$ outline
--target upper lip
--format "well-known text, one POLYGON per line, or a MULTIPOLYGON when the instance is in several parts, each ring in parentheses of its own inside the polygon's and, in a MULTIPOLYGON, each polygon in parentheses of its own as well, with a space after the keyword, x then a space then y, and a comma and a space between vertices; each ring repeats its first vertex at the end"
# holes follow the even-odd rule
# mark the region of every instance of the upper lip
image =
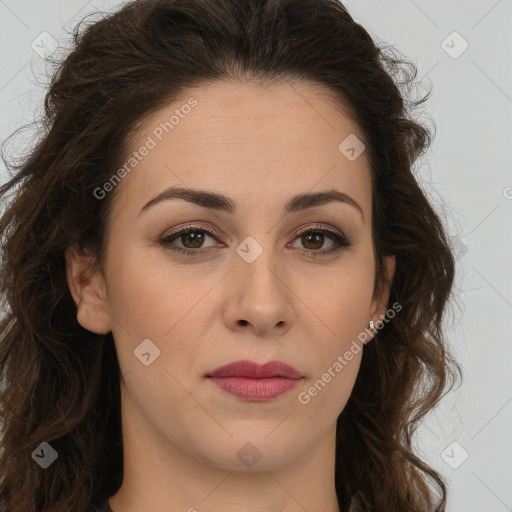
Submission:
POLYGON ((247 360, 240 360, 222 366, 207 374, 207 377, 235 377, 258 378, 283 377, 294 379, 300 379, 304 376, 300 372, 291 366, 281 361, 271 361, 264 364, 259 364, 255 362, 247 360))

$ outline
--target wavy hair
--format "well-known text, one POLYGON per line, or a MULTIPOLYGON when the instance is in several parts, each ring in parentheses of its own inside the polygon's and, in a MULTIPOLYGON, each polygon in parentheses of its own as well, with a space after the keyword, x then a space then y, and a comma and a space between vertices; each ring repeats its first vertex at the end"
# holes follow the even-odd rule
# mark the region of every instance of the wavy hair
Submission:
POLYGON ((53 70, 39 123, 40 137, 16 164, 5 161, 11 178, 0 189, 6 207, 0 220, 3 317, 0 324, 0 411, 1 415, 0 492, 6 503, 6 512, 58 512, 84 510, 89 502, 104 500, 117 492, 124 478, 120 402, 120 372, 112 332, 102 336, 84 329, 77 321, 77 310, 66 281, 65 250, 72 246, 95 257, 97 271, 102 271, 113 192, 100 201, 93 195, 124 161, 130 136, 138 124, 192 86, 224 80, 271 82, 302 80, 327 87, 361 128, 371 166, 373 218, 372 225, 376 262, 375 287, 384 283, 383 256, 395 254, 396 268, 388 304, 398 302, 403 309, 367 344, 352 394, 337 423, 335 482, 341 512, 444 512, 447 490, 443 477, 413 452, 412 437, 423 418, 453 386, 461 370, 445 343, 442 324, 454 280, 454 258, 442 223, 413 174, 413 165, 431 144, 433 133, 412 114, 430 96, 408 99, 416 78, 416 67, 391 46, 378 45, 337 0, 148 0, 132 1, 88 24, 85 17, 73 30, 72 47, 53 70), (58 461, 44 470, 34 462, 34 452, 45 441, 58 453, 58 461))

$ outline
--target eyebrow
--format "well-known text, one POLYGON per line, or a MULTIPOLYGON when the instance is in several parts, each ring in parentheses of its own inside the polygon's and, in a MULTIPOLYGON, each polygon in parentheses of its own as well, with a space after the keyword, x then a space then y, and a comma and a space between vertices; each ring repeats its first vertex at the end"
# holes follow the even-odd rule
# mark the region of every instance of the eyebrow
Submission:
MULTIPOLYGON (((232 214, 236 213, 237 207, 237 202, 224 195, 213 192, 182 187, 180 186, 173 186, 160 193, 147 202, 139 211, 138 216, 157 204, 167 200, 180 199, 193 203, 205 208, 226 212, 232 214)), ((313 193, 305 193, 296 195, 287 202, 284 207, 284 213, 292 213, 304 210, 310 208, 327 204, 334 201, 350 205, 359 211, 364 223, 364 214, 360 205, 350 196, 342 192, 333 189, 331 190, 313 193)))

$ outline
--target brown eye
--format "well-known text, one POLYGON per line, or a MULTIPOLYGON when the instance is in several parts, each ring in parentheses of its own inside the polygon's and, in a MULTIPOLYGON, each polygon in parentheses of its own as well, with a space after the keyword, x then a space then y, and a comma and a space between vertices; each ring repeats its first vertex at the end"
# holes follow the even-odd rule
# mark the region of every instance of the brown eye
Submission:
POLYGON ((310 228, 299 233, 297 237, 303 247, 308 250, 303 253, 309 257, 327 256, 338 252, 352 245, 344 236, 339 233, 325 229, 318 229, 310 228), (326 250, 320 250, 324 245, 326 237, 332 241, 331 245, 326 250))
POLYGON ((181 241, 185 247, 190 248, 200 248, 204 241, 204 233, 198 230, 196 231, 191 231, 181 234, 181 241))
MULTIPOLYGON (((195 256, 207 253, 209 248, 213 248, 213 246, 204 246, 204 242, 208 238, 219 241, 220 235, 207 229, 192 226, 188 226, 183 229, 161 239, 160 242, 165 248, 186 255, 195 256), (176 243, 182 244, 182 247, 176 246, 176 243)), ((297 235, 295 240, 299 240, 305 250, 303 254, 309 257, 327 256, 338 252, 352 245, 343 235, 337 232, 325 229, 311 229, 305 230, 297 235), (331 240, 331 244, 328 249, 320 250, 324 245, 326 237, 331 240)))
POLYGON ((160 240, 161 244, 170 249, 188 255, 199 254, 205 251, 209 246, 203 247, 206 238, 216 239, 216 234, 211 232, 208 230, 192 226, 189 226, 160 240), (173 247, 177 240, 184 248, 177 247, 173 247))
POLYGON ((312 232, 304 233, 301 237, 302 242, 306 248, 315 249, 320 249, 324 242, 324 234, 320 232, 316 231, 312 232))

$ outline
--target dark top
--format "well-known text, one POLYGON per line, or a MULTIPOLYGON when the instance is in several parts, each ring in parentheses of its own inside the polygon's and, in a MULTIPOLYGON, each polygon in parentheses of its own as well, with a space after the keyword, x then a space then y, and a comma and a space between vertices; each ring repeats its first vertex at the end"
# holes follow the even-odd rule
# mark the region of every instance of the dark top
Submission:
POLYGON ((104 502, 99 505, 97 505, 91 504, 89 507, 88 512, 113 512, 110 506, 109 505, 108 500, 105 500, 104 502))
POLYGON ((113 512, 108 502, 108 500, 105 500, 105 501, 101 507, 100 506, 99 512, 113 512))
MULTIPOLYGON (((102 504, 98 505, 94 505, 93 503, 89 504, 88 509, 87 507, 87 512, 113 512, 109 505, 108 500, 105 500, 102 504)), ((0 512, 4 512, 6 503, 5 499, 0 497, 0 512)))

